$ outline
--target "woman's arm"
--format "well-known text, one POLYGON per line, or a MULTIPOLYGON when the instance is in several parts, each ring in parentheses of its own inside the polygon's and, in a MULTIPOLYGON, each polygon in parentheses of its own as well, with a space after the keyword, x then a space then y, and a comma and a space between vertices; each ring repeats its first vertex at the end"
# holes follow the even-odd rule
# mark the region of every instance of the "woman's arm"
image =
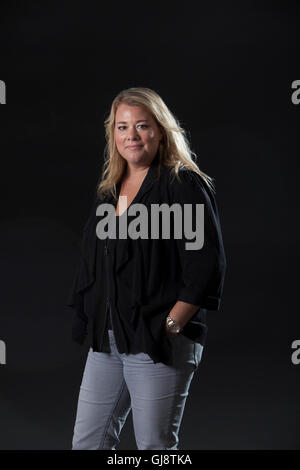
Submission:
POLYGON ((193 219, 197 218, 197 223, 200 227, 203 233, 204 241, 201 248, 197 248, 188 250, 185 243, 192 241, 186 238, 184 228, 182 231, 182 237, 175 240, 181 264, 182 272, 182 283, 178 293, 177 301, 169 313, 172 319, 176 321, 181 328, 185 325, 201 306, 205 301, 211 286, 210 282, 213 279, 214 290, 216 290, 216 295, 221 295, 222 285, 226 267, 226 263, 218 212, 214 196, 209 197, 209 190, 198 174, 189 170, 184 170, 180 172, 181 183, 175 179, 171 186, 172 203, 179 203, 182 208, 182 214, 184 214, 184 204, 188 204, 192 206, 193 219), (204 217, 202 222, 200 215, 197 215, 196 204, 202 204, 204 208, 204 217))
MULTIPOLYGON (((181 301, 177 301, 169 313, 172 319, 176 321, 176 322, 180 328, 183 328, 185 325, 196 312, 199 308, 199 307, 189 303, 181 301)), ((174 336, 174 333, 171 333, 166 322, 166 330, 167 332, 170 336, 174 336)), ((175 335, 177 334, 176 332, 175 335)))

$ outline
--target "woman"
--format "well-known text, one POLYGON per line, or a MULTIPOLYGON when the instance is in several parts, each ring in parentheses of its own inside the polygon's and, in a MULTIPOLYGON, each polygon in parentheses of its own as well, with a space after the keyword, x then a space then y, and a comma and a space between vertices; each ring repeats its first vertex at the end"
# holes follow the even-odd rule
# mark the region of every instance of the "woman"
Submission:
POLYGON ((75 311, 72 329, 74 341, 83 344, 88 337, 89 349, 79 394, 72 449, 116 449, 122 427, 130 410, 132 410, 135 437, 138 449, 178 449, 178 435, 191 380, 200 363, 207 331, 206 310, 219 310, 226 267, 226 262, 212 179, 200 170, 194 161, 184 131, 158 94, 147 88, 131 88, 121 92, 113 101, 109 117, 105 122, 107 145, 103 171, 90 216, 83 230, 81 257, 68 303, 75 311))

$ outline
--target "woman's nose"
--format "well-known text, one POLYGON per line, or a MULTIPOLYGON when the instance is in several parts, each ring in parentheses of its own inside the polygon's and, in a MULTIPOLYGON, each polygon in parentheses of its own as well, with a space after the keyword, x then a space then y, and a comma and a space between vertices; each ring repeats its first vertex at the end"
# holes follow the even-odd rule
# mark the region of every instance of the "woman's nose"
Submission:
POLYGON ((135 127, 131 128, 128 128, 128 130, 127 137, 130 138, 137 137, 138 135, 138 133, 135 127))

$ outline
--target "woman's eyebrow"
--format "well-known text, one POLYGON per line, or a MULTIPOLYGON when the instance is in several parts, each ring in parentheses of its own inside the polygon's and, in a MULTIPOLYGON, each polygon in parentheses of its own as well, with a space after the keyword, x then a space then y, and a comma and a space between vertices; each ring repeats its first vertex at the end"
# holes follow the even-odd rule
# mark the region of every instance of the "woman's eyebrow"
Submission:
MULTIPOLYGON (((136 121, 137 123, 140 122, 148 122, 147 119, 144 119, 136 121)), ((117 124, 124 123, 128 123, 125 121, 118 121, 117 124)))

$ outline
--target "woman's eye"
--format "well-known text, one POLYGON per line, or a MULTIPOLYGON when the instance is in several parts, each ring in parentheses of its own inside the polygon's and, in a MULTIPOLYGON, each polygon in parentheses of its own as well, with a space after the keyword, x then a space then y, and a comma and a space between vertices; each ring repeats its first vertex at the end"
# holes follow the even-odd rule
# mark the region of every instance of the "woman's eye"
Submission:
MULTIPOLYGON (((149 126, 145 125, 138 125, 138 127, 146 128, 149 126)), ((118 128, 119 130, 123 130, 126 126, 119 126, 118 128)))

